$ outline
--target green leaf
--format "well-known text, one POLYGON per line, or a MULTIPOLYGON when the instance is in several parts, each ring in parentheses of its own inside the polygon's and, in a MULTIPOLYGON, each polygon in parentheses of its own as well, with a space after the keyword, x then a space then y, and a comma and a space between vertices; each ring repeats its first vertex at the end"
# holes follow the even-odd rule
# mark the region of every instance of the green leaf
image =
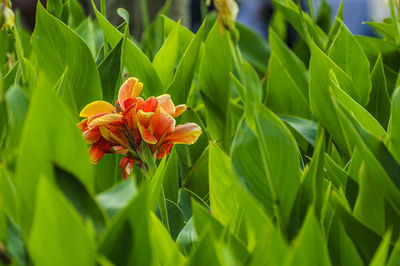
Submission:
POLYGON ((296 240, 292 249, 286 259, 285 265, 331 265, 329 255, 325 244, 325 240, 322 233, 320 226, 312 209, 310 209, 307 215, 302 228, 297 239, 296 240))
POLYGON ((118 92, 121 76, 121 60, 122 44, 123 42, 122 39, 102 61, 98 67, 98 69, 102 86, 103 95, 103 99, 108 102, 112 102, 116 99, 118 92))
POLYGON ((186 178, 183 183, 183 187, 188 189, 193 192, 202 199, 206 198, 209 192, 209 181, 207 177, 209 169, 208 168, 209 156, 209 152, 207 147, 203 152, 200 157, 192 167, 191 165, 191 170, 186 178))
POLYGON ((387 266, 394 266, 399 264, 400 262, 400 239, 399 239, 394 246, 394 249, 393 249, 391 254, 388 260, 387 266))
POLYGON ((255 31, 245 25, 240 23, 241 22, 236 22, 235 26, 239 33, 240 37, 238 43, 240 50, 243 55, 244 59, 247 61, 256 69, 259 76, 264 76, 267 71, 267 63, 269 58, 270 52, 270 48, 265 38, 255 31))
POLYGON ((21 220, 22 233, 26 235, 29 231, 30 226, 35 204, 36 187, 41 173, 47 177, 53 177, 53 169, 52 164, 55 163, 78 178, 90 192, 93 192, 94 184, 92 168, 90 163, 86 145, 83 140, 76 126, 76 121, 71 114, 65 105, 53 94, 52 90, 46 87, 38 87, 31 98, 31 102, 22 135, 20 150, 24 152, 19 153, 16 170, 16 186, 20 194, 21 220))
POLYGON ((270 216, 278 215, 279 223, 287 223, 300 183, 299 170, 300 161, 297 146, 290 133, 283 123, 273 113, 263 106, 257 106, 254 118, 243 120, 240 124, 237 134, 232 145, 232 168, 246 187, 258 200, 262 202, 270 216), (281 164, 283 160, 286 164, 281 164))
POLYGON ((373 258, 370 264, 370 266, 382 266, 387 265, 387 260, 389 251, 391 244, 391 237, 392 235, 390 231, 385 234, 385 235, 373 258))
MULTIPOLYGON (((122 50, 122 58, 123 64, 126 68, 130 75, 138 78, 143 84, 143 94, 147 97, 160 95, 164 90, 159 77, 156 71, 152 65, 150 61, 144 54, 132 41, 128 39, 124 39, 124 42, 122 50), (131 60, 134 58, 136 60, 131 60)), ((110 43, 111 47, 115 47, 118 43, 123 37, 121 33, 117 29, 113 27, 111 23, 107 21, 101 13, 93 6, 97 19, 105 35, 108 42, 110 43)))
POLYGON ((372 83, 372 88, 370 96, 370 100, 366 108, 380 123, 382 127, 387 128, 390 116, 390 110, 391 108, 390 101, 387 89, 387 85, 386 80, 384 68, 381 55, 380 54, 372 71, 371 77, 372 83))
POLYGON ((17 196, 15 187, 12 181, 7 173, 5 169, 1 164, 0 167, 0 210, 4 211, 5 215, 6 214, 15 221, 17 221, 17 204, 16 202, 17 196))
POLYGON ((46 178, 42 176, 39 180, 37 198, 36 196, 37 206, 31 232, 29 239, 28 246, 31 258, 35 264, 46 265, 94 265, 95 259, 95 248, 92 240, 78 216, 46 178))
MULTIPOLYGON (((178 104, 183 103, 187 103, 189 94, 196 68, 196 63, 199 57, 200 52, 200 48, 203 40, 206 36, 206 29, 204 22, 195 36, 190 43, 188 47, 183 55, 181 60, 178 65, 174 79, 172 83, 168 88, 167 93, 170 94, 174 102, 178 104)), ((180 31, 180 39, 182 39, 182 31, 180 31)))
POLYGON ((197 266, 207 265, 212 266, 220 266, 224 265, 223 261, 221 257, 223 254, 217 248, 217 243, 214 239, 210 233, 205 233, 199 242, 197 246, 191 253, 189 259, 190 265, 197 266))
POLYGON ((152 248, 154 252, 153 253, 155 256, 154 261, 160 265, 185 265, 186 260, 179 250, 175 243, 163 225, 157 217, 152 213, 149 220, 151 228, 149 237, 150 236, 152 248))
POLYGON ((180 36, 179 33, 180 21, 169 34, 163 45, 158 52, 154 59, 152 64, 154 68, 157 72, 162 84, 164 88, 167 88, 173 79, 173 76, 178 55, 179 47, 179 40, 180 36))
POLYGON ((369 100, 369 95, 371 90, 370 69, 370 65, 367 57, 355 38, 342 22, 341 27, 329 50, 329 56, 336 64, 339 67, 350 77, 354 84, 354 90, 348 91, 349 95, 355 100, 363 106, 366 106, 369 100))
POLYGON ((76 33, 60 21, 53 17, 38 3, 35 30, 32 36, 31 42, 36 54, 40 71, 39 82, 40 86, 53 87, 68 66, 68 71, 66 75, 67 83, 73 95, 79 111, 88 103, 102 98, 101 85, 99 75, 93 58, 88 47, 76 33))
POLYGON ((314 121, 308 120, 293 116, 279 116, 280 119, 284 121, 288 125, 294 129, 303 137, 308 141, 308 143, 314 146, 317 133, 318 124, 314 121))
POLYGON ((389 129, 389 148, 395 158, 396 158, 397 162, 400 162, 400 88, 397 88, 394 93, 393 95, 391 107, 391 115, 389 129))
POLYGON ((100 194, 96 197, 99 203, 105 211, 110 219, 111 219, 120 211, 126 207, 131 200, 137 193, 137 189, 134 183, 132 177, 126 181, 123 181, 106 191, 100 194))
POLYGON ((192 246, 198 241, 198 237, 194 229, 192 218, 190 218, 185 226, 181 231, 176 240, 177 245, 182 253, 185 255, 188 255, 192 249, 192 246))
POLYGON ((218 23, 215 23, 207 38, 204 53, 200 63, 199 76, 199 86, 202 93, 202 98, 206 107, 206 119, 208 131, 213 140, 219 140, 223 144, 224 150, 228 151, 230 146, 231 139, 231 135, 229 117, 229 104, 231 92, 231 84, 230 73, 232 70, 232 59, 229 34, 225 31, 222 35, 218 27, 218 23))
POLYGON ((179 161, 177 153, 175 148, 173 148, 167 162, 165 173, 163 188, 164 188, 165 197, 170 200, 176 203, 178 202, 179 177, 178 172, 178 163, 179 161))

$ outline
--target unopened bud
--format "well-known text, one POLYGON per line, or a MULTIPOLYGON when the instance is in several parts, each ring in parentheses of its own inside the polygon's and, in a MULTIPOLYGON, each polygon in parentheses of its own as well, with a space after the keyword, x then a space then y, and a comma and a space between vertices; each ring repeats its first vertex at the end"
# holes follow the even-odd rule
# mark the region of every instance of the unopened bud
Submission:
POLYGON ((9 29, 15 26, 15 17, 14 13, 5 3, 1 3, 0 6, 0 29, 9 29))

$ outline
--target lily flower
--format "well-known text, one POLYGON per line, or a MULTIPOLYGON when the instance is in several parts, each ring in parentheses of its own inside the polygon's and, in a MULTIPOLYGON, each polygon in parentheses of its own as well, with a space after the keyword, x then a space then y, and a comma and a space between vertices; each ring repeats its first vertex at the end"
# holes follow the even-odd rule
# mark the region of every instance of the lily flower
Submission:
POLYGON ((191 144, 195 143, 201 134, 201 129, 198 125, 191 123, 176 126, 176 122, 175 118, 183 113, 187 108, 185 104, 175 106, 171 99, 170 95, 166 94, 156 97, 152 96, 145 100, 139 96, 144 85, 135 78, 128 78, 121 87, 119 91, 118 98, 113 105, 104 101, 96 101, 91 103, 84 107, 80 114, 83 119, 78 126, 86 142, 91 145, 89 153, 93 163, 97 163, 106 153, 118 153, 126 155, 120 163, 124 179, 133 173, 134 163, 144 168, 147 162, 142 153, 143 144, 147 145, 151 152, 154 158, 160 159, 169 154, 174 144, 191 144))

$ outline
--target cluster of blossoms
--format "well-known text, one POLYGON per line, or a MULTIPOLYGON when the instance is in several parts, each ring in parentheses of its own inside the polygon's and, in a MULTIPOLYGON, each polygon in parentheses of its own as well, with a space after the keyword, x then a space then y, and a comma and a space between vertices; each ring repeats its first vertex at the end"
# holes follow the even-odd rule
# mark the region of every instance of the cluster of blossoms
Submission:
POLYGON ((90 156, 93 163, 97 163, 106 153, 115 153, 124 154, 125 156, 120 163, 124 178, 131 174, 135 163, 142 167, 145 163, 142 154, 143 145, 147 145, 154 158, 160 159, 170 153, 174 144, 191 144, 195 143, 202 132, 200 127, 194 123, 188 123, 176 126, 175 118, 183 113, 186 109, 186 105, 181 105, 175 106, 169 95, 165 94, 158 97, 152 96, 145 100, 139 96, 142 90, 143 84, 135 78, 130 78, 120 87, 118 98, 113 105, 104 101, 96 101, 91 103, 84 107, 80 114, 84 119, 78 125, 85 140, 91 145, 90 150, 90 156))

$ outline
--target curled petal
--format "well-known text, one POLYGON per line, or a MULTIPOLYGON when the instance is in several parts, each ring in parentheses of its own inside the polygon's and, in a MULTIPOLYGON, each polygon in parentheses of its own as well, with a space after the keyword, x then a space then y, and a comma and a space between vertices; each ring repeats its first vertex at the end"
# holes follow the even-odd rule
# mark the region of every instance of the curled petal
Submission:
POLYGON ((138 127, 143 140, 148 143, 151 144, 155 144, 157 143, 157 139, 153 136, 145 126, 138 121, 138 127))
POLYGON ((157 153, 157 159, 162 159, 162 158, 170 153, 173 146, 173 144, 169 143, 165 144, 163 144, 160 149, 157 153))
POLYGON ((123 111, 126 107, 125 105, 125 101, 130 98, 137 97, 138 97, 142 89, 143 84, 139 82, 137 78, 131 78, 127 79, 120 88, 118 97, 118 101, 123 111))
POLYGON ((193 123, 186 123, 186 124, 175 127, 172 133, 167 136, 166 137, 164 141, 165 143, 184 144, 194 144, 202 133, 201 129, 197 124, 193 123))
POLYGON ((128 179, 126 178, 133 173, 134 161, 134 160, 128 157, 125 157, 121 159, 120 163, 120 167, 122 171, 123 177, 124 179, 128 179))
POLYGON ((99 128, 96 127, 96 128, 85 130, 82 135, 88 144, 91 144, 96 142, 101 138, 101 134, 99 128))
POLYGON ((119 114, 107 114, 93 120, 89 123, 89 127, 101 126, 104 125, 113 123, 116 124, 122 124, 123 122, 123 116, 119 114))
POLYGON ((154 114, 154 112, 144 112, 143 110, 139 110, 136 114, 136 119, 145 126, 148 127, 149 125, 149 123, 154 114))
POLYGON ((82 133, 88 129, 88 123, 87 125, 88 119, 85 119, 83 120, 77 124, 78 127, 81 133, 82 133))
POLYGON ((157 99, 153 96, 150 97, 144 101, 143 106, 140 108, 145 112, 154 112, 158 104, 158 103, 157 99))
POLYGON ((111 146, 111 150, 113 153, 124 154, 126 155, 127 154, 129 150, 121 146, 113 146, 112 148, 111 146))
POLYGON ((116 130, 112 128, 109 128, 105 126, 101 126, 99 127, 100 129, 101 135, 107 140, 111 142, 117 143, 123 146, 127 146, 127 142, 124 136, 122 135, 116 130))
POLYGON ((149 130, 154 133, 154 136, 160 141, 164 135, 171 132, 175 125, 175 119, 169 114, 160 106, 158 106, 150 122, 149 130))
POLYGON ((111 104, 107 102, 103 101, 95 101, 85 106, 80 113, 80 116, 85 118, 102 113, 115 113, 116 111, 115 107, 111 104))
POLYGON ((168 113, 172 116, 175 116, 175 106, 171 99, 171 96, 167 94, 163 94, 163 95, 157 97, 158 104, 168 113))
POLYGON ((178 117, 179 116, 186 111, 187 107, 185 104, 182 104, 175 107, 175 112, 174 117, 178 117))
POLYGON ((112 152, 110 148, 109 142, 104 139, 101 139, 95 143, 92 144, 89 151, 90 158, 92 162, 92 163, 97 164, 99 160, 103 157, 105 153, 109 153, 112 152))

